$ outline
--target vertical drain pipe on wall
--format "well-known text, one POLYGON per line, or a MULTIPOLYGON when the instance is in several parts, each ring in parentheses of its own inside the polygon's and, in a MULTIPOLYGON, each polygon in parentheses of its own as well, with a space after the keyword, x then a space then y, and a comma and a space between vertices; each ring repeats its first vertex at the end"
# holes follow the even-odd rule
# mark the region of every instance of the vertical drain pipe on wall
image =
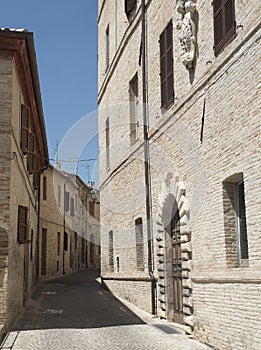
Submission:
POLYGON ((152 233, 151 210, 151 194, 150 171, 150 162, 149 147, 148 128, 147 101, 147 88, 146 65, 146 9, 145 0, 142 0, 142 80, 143 102, 143 123, 144 145, 144 164, 145 176, 146 210, 147 233, 148 245, 148 267, 149 273, 151 280, 151 295, 152 315, 156 315, 155 280, 155 276, 154 278, 152 259, 153 259, 152 248, 152 233))

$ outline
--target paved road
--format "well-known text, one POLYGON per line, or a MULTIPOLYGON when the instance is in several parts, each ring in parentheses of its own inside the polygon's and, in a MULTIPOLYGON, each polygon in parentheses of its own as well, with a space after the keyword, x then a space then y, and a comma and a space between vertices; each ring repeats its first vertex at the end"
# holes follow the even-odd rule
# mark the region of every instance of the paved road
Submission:
POLYGON ((180 350, 209 350, 209 348, 195 340, 190 339, 179 330, 158 319, 153 319, 150 315, 128 303, 123 303, 102 287, 97 280, 98 272, 83 270, 38 286, 23 313, 17 321, 13 329, 6 338, 0 349, 25 350, 122 350, 155 350, 160 348, 180 350), (131 311, 130 308, 136 312, 131 311))

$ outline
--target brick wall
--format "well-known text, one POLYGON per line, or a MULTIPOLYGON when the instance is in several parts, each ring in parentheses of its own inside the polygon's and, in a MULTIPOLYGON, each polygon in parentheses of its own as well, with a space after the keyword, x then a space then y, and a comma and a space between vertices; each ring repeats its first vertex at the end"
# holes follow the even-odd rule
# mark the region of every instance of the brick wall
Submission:
MULTIPOLYGON (((260 70, 260 30, 258 12, 260 5, 256 2, 235 1, 237 24, 244 25, 237 28, 235 37, 216 58, 213 49, 214 42, 212 8, 211 2, 198 1, 197 36, 198 41, 196 67, 191 73, 181 63, 181 49, 176 28, 173 32, 174 50, 174 77, 175 101, 172 107, 163 114, 160 108, 160 83, 159 36, 171 18, 175 22, 178 16, 173 1, 156 1, 148 1, 147 21, 148 105, 150 128, 150 149, 153 229, 154 238, 154 272, 158 277, 157 236, 167 223, 166 217, 162 217, 166 174, 172 174, 181 184, 185 194, 180 203, 186 216, 182 223, 182 230, 190 236, 192 247, 192 263, 183 263, 183 282, 192 293, 189 297, 184 293, 184 311, 192 310, 192 316, 187 322, 198 338, 222 350, 235 349, 254 349, 261 343, 256 330, 261 328, 260 320, 257 314, 260 282, 260 214, 261 207, 260 178, 258 170, 260 166, 260 100, 258 96, 257 75, 260 70), (248 267, 234 268, 229 264, 226 226, 224 222, 224 204, 223 181, 237 173, 244 173, 245 199, 249 254, 248 267), (204 126, 201 120, 204 112, 204 126), (240 299, 244 304, 239 307, 240 299)), ((145 201, 142 132, 142 112, 139 115, 140 126, 139 137, 134 144, 130 145, 129 104, 129 83, 137 71, 139 82, 138 104, 141 112, 142 99, 141 70, 139 62, 141 31, 140 12, 129 26, 122 4, 118 3, 116 20, 114 2, 106 0, 99 19, 99 108, 101 215, 102 275, 109 278, 141 276, 135 265, 135 218, 141 217, 145 220, 145 201), (112 41, 118 43, 117 51, 112 43, 111 66, 104 72, 104 34, 108 24, 117 29, 117 39, 112 33, 112 41), (114 273, 109 270, 109 230, 113 230, 114 242, 114 273), (108 117, 110 122, 110 168, 106 164, 106 121, 108 117), (117 271, 117 256, 121 264, 117 271)), ((143 294, 139 302, 140 285, 125 281, 106 281, 113 293, 127 298, 149 310, 151 293, 143 294)), ((143 276, 148 276, 147 263, 147 249, 145 249, 145 270, 143 276)), ((183 255, 185 259, 189 245, 185 245, 183 255)), ((171 195, 175 198, 180 195, 173 189, 171 195)), ((144 236, 147 243, 146 224, 144 236)), ((163 263, 165 275, 168 269, 163 263)))

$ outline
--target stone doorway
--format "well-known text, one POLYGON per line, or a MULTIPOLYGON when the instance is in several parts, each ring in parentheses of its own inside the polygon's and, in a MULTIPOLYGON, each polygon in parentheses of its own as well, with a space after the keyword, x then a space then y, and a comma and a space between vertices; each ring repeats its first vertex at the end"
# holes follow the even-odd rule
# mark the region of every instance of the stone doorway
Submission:
POLYGON ((190 272, 192 267, 192 254, 191 235, 189 215, 189 204, 184 183, 180 180, 178 175, 175 176, 169 172, 165 178, 159 198, 158 214, 157 221, 157 234, 156 238, 157 242, 158 270, 158 316, 180 324, 187 324, 186 331, 191 334, 193 330, 193 313, 192 284, 190 276, 190 272))

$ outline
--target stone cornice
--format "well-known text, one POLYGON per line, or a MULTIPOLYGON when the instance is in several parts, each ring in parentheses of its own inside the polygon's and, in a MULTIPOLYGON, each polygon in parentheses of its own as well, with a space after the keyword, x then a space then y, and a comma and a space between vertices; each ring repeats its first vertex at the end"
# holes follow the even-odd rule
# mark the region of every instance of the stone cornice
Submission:
POLYGON ((247 268, 229 269, 217 270, 201 271, 193 270, 191 274, 191 278, 194 283, 238 283, 261 284, 261 268, 257 268, 245 267, 247 268))

